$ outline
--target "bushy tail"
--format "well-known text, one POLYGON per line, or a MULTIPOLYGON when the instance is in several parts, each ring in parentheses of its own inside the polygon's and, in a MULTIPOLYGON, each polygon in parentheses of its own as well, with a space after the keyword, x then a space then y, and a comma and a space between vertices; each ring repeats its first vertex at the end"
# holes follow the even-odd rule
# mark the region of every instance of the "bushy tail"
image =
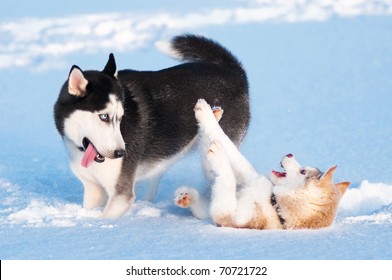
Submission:
POLYGON ((174 37, 171 42, 171 47, 174 52, 176 57, 181 60, 191 62, 206 62, 224 65, 233 65, 242 68, 241 64, 234 55, 224 47, 214 41, 201 36, 187 34, 174 37))

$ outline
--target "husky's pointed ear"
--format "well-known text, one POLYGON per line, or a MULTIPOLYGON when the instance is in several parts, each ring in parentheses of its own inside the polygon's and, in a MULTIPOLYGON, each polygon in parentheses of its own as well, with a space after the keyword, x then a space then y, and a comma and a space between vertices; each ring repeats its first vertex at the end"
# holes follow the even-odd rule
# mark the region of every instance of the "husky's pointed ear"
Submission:
POLYGON ((87 91, 87 86, 88 82, 85 78, 82 71, 78 66, 74 65, 71 69, 69 74, 68 83, 68 90, 69 94, 79 97, 83 97, 86 95, 87 91))
POLYGON ((113 53, 110 53, 108 61, 105 67, 102 72, 110 76, 115 76, 116 70, 116 64, 115 59, 113 53))
POLYGON ((320 181, 322 181, 327 180, 332 181, 334 171, 335 171, 337 167, 336 165, 332 167, 327 170, 320 179, 320 181))
POLYGON ((350 185, 352 183, 348 182, 343 182, 336 184, 336 186, 338 190, 341 197, 342 197, 347 189, 350 185))

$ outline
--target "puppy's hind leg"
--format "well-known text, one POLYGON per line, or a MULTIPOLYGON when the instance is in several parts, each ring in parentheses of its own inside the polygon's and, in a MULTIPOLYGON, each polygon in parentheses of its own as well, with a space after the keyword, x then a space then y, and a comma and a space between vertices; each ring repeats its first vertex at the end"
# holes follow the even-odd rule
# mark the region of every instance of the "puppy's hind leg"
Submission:
POLYGON ((215 178, 211 191, 210 215, 215 223, 222 226, 234 226, 233 223, 237 205, 236 192, 236 182, 234 174, 229 162, 219 142, 212 142, 207 153, 207 159, 210 163, 212 172, 214 172, 215 178))
POLYGON ((238 184, 246 184, 251 181, 259 177, 258 173, 248 161, 240 152, 236 146, 224 132, 216 120, 222 116, 217 112, 213 112, 209 104, 205 100, 201 99, 196 103, 195 110, 195 116, 198 122, 203 137, 212 141, 217 140, 219 141, 236 175, 238 184))
POLYGON ((206 219, 210 217, 208 209, 209 201, 195 189, 185 186, 181 186, 183 187, 178 188, 175 193, 175 197, 174 201, 177 206, 184 208, 189 208, 194 216, 199 219, 206 219))

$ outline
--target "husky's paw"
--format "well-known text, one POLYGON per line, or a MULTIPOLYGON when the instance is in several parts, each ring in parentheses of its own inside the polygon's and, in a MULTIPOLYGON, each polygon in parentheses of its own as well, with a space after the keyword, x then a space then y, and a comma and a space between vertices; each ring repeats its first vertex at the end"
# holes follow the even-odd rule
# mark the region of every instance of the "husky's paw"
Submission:
POLYGON ((184 208, 188 208, 190 206, 191 202, 191 197, 189 193, 185 192, 179 192, 175 198, 175 204, 180 207, 184 208))

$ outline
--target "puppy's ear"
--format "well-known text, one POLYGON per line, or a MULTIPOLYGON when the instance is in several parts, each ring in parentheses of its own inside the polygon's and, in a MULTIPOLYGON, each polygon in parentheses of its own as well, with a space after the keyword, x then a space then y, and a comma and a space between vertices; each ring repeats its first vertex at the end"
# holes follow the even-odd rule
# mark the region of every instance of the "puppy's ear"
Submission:
POLYGON ((331 181, 332 183, 333 179, 333 174, 335 171, 337 167, 336 165, 332 167, 327 170, 320 179, 320 181, 326 181, 324 180, 331 181))
POLYGON ((110 53, 108 61, 104 68, 102 72, 110 76, 113 76, 114 78, 116 71, 116 64, 115 59, 113 53, 110 53))
POLYGON ((85 78, 82 71, 78 66, 74 65, 71 69, 69 74, 68 83, 68 93, 77 97, 83 97, 86 95, 88 82, 85 78))
POLYGON ((352 183, 348 182, 343 182, 336 184, 336 186, 338 190, 341 197, 342 197, 347 189, 350 185, 352 183))

